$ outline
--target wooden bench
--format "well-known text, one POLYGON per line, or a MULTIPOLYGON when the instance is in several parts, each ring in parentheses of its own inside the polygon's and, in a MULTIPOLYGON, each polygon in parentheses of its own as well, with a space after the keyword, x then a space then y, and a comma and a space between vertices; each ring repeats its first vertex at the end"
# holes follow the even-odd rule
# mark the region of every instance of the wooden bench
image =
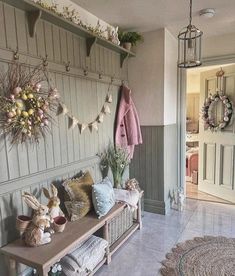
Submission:
MULTIPOLYGON (((19 239, 1 248, 1 253, 4 254, 8 263, 9 271, 9 275, 13 276, 17 275, 17 262, 22 263, 31 267, 35 268, 40 276, 47 276, 51 266, 57 262, 68 253, 72 250, 75 249, 78 244, 87 239, 99 229, 103 229, 103 238, 108 240, 109 230, 108 226, 111 219, 120 214, 127 205, 123 204, 115 204, 108 214, 100 219, 93 213, 75 222, 68 222, 63 233, 55 233, 52 238, 52 242, 49 244, 36 247, 26 247, 23 241, 19 239)), ((105 263, 109 264, 111 260, 111 256, 136 230, 141 228, 141 207, 139 202, 137 214, 137 219, 129 230, 124 233, 122 237, 117 240, 113 245, 107 248, 105 257, 92 273, 93 274, 105 263)))

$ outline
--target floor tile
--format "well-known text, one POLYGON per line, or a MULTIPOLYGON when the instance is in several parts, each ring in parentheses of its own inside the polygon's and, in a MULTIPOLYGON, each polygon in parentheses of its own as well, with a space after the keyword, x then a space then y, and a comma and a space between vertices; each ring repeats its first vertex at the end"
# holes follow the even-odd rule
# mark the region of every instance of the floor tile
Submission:
POLYGON ((187 240, 206 235, 212 235, 214 236, 221 235, 229 237, 235 237, 235 206, 226 204, 208 202, 189 199, 186 199, 183 212, 173 210, 165 216, 146 212, 144 212, 143 223, 143 229, 135 233, 126 243, 126 244, 115 253, 109 266, 104 266, 98 271, 96 275, 101 276, 155 276, 160 275, 161 261, 165 259, 165 255, 178 243, 187 240))

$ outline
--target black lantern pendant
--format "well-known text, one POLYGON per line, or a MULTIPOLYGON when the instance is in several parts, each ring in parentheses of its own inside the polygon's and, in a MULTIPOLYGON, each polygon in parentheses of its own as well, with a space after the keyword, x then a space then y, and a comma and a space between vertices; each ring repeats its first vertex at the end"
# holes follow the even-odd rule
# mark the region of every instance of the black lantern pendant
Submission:
POLYGON ((190 0, 190 12, 189 25, 181 30, 178 36, 178 67, 183 68, 189 68, 196 67, 201 65, 201 39, 203 32, 198 29, 193 25, 192 24, 192 0, 190 0))

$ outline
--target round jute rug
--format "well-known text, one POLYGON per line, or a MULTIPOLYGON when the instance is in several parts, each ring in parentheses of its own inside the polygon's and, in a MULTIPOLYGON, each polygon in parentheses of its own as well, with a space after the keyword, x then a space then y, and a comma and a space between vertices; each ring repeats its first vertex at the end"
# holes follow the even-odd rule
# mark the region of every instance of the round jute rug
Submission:
POLYGON ((162 261, 163 266, 160 271, 163 276, 235 276, 235 238, 204 236, 206 237, 197 237, 192 240, 177 244, 172 250, 172 253, 168 253, 166 256, 166 260, 162 261))

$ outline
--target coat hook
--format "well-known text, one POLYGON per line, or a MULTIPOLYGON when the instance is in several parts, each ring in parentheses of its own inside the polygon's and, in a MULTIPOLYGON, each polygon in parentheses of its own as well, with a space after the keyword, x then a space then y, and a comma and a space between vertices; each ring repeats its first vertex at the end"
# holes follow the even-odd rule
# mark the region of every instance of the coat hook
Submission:
POLYGON ((16 61, 16 60, 20 60, 19 59, 18 47, 17 46, 16 51, 14 51, 13 59, 16 61))
POLYGON ((88 74, 87 67, 82 71, 84 72, 84 76, 87 76, 88 74))
POLYGON ((70 61, 68 61, 65 67, 66 68, 66 72, 69 72, 70 70, 70 61))
POLYGON ((48 56, 47 53, 44 59, 43 57, 43 67, 47 67, 48 65, 48 56))
POLYGON ((122 85, 126 84, 125 83, 124 79, 123 81, 122 79, 122 85))
POLYGON ((99 74, 99 79, 102 79, 103 78, 102 74, 102 70, 99 74))
POLYGON ((115 78, 115 75, 111 76, 111 83, 113 83, 115 78))

